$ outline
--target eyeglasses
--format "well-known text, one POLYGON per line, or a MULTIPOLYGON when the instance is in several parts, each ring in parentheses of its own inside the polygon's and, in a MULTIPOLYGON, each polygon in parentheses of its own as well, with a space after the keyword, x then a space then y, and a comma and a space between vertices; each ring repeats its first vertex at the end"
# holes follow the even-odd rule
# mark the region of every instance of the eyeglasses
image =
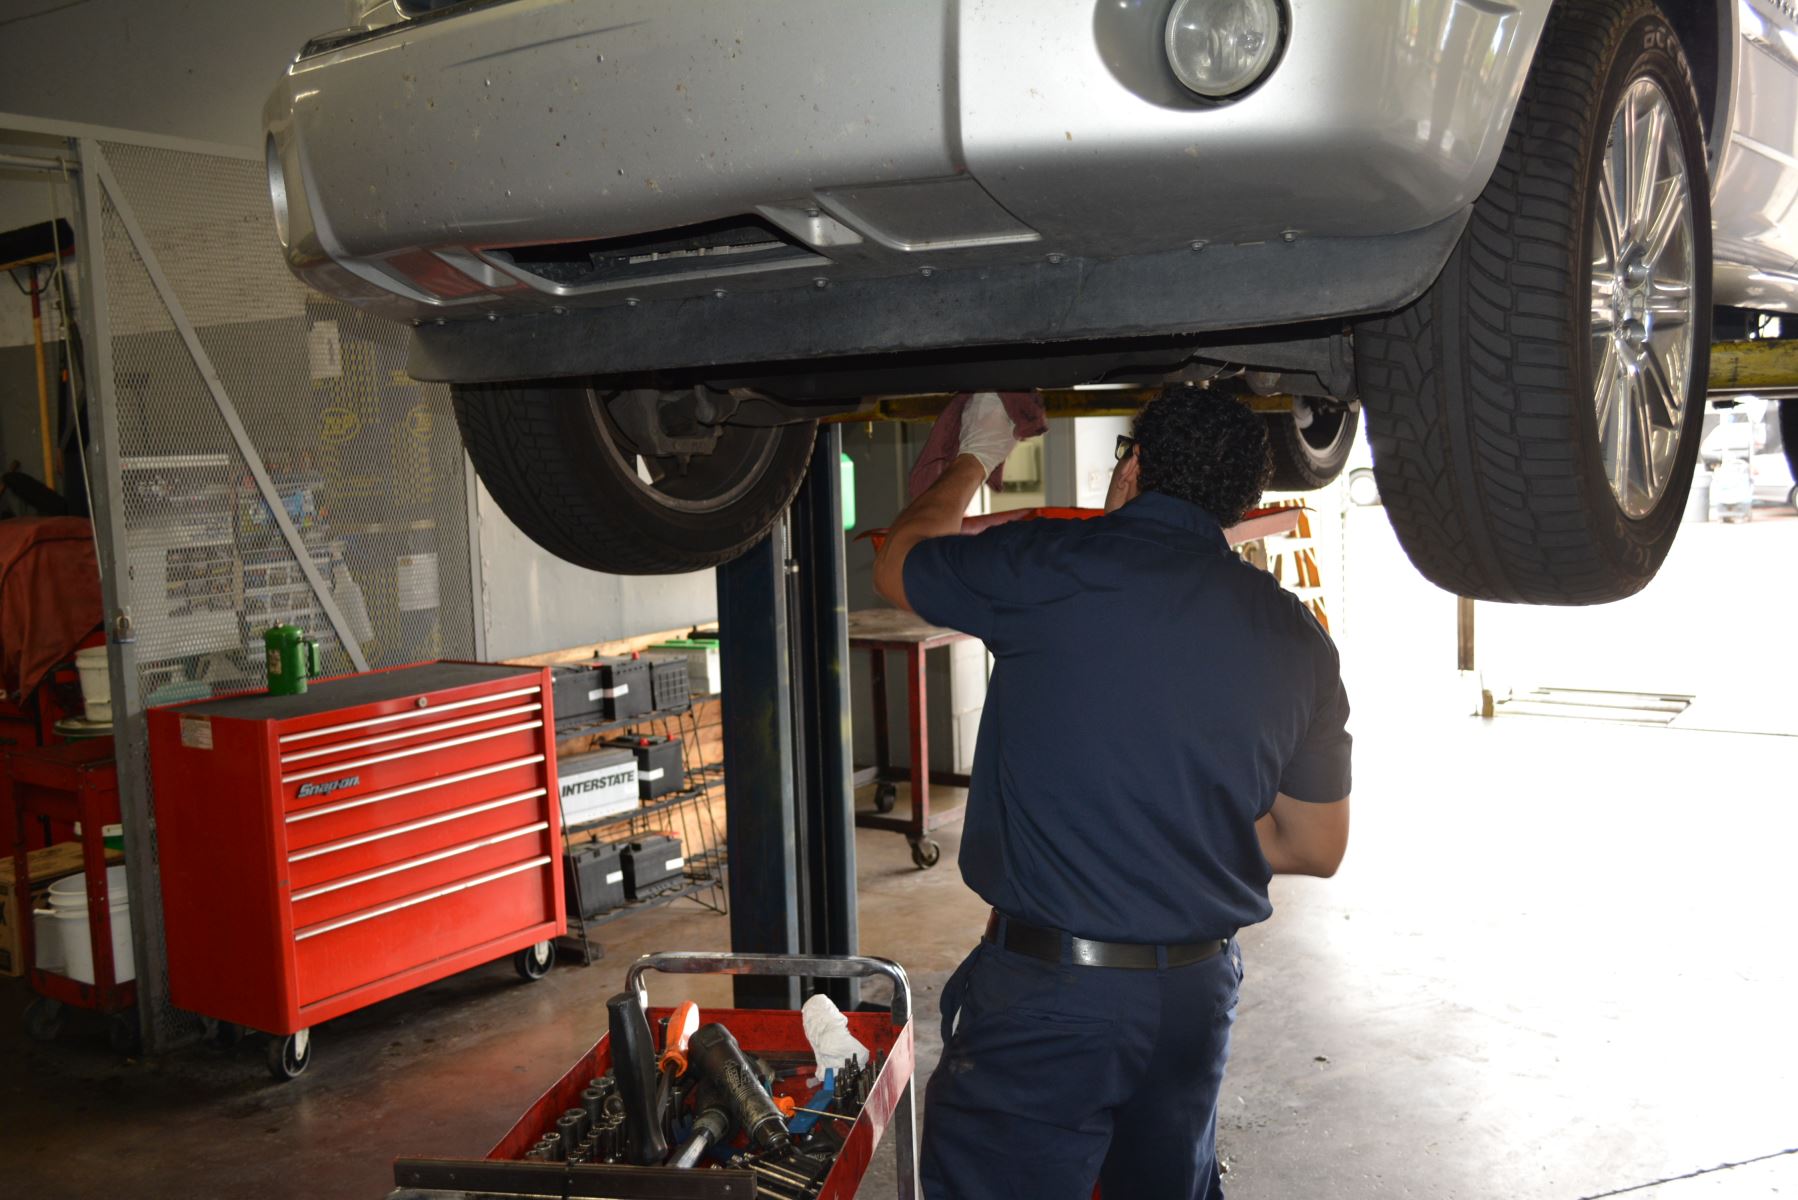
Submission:
POLYGON ((1115 450, 1115 460, 1120 463, 1127 459, 1136 445, 1136 439, 1129 435, 1120 434, 1117 438, 1115 450))

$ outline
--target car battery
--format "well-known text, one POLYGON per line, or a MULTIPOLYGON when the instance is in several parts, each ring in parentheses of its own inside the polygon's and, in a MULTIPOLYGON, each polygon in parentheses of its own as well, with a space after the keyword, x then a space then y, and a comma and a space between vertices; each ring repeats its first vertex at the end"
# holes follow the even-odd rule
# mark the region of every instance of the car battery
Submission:
POLYGON ((655 710, 685 709, 689 704, 690 678, 688 661, 685 656, 665 655, 645 655, 639 660, 649 665, 652 706, 655 710))
POLYGON ((664 655, 676 655, 686 658, 688 665, 690 694, 697 696, 710 696, 721 692, 722 682, 720 642, 714 637, 689 639, 677 639, 652 645, 647 649, 652 653, 664 655))
POLYGON ((638 759, 630 749, 608 747, 591 753, 564 756, 558 759, 559 794, 564 828, 570 828, 633 810, 639 805, 638 759))
POLYGON ((564 854, 565 905, 569 914, 589 919, 622 907, 627 901, 622 851, 625 842, 592 841, 575 846, 564 854))
POLYGON ((682 877, 685 862, 679 838, 669 833, 644 833, 622 847, 624 880, 627 896, 633 900, 640 900, 666 890, 669 883, 682 877))
POLYGON ((606 746, 630 750, 634 754, 637 765, 638 793, 641 799, 648 800, 681 790, 685 785, 682 754, 683 744, 680 738, 646 735, 608 740, 606 746))
POLYGON ((646 714, 652 709, 652 700, 649 664, 640 659, 617 657, 595 659, 591 665, 599 677, 597 689, 602 707, 601 714, 606 720, 621 720, 646 714))
POLYGON ((597 673, 590 665, 578 664, 552 668, 554 711, 558 723, 565 725, 572 723, 593 722, 601 719, 603 710, 602 687, 597 673))

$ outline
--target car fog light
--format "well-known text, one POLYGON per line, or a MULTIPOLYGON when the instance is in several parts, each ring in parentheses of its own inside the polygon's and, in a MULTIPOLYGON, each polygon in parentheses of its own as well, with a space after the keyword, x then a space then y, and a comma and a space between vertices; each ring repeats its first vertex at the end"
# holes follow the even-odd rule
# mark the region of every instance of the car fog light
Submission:
POLYGON ((1165 48, 1171 67, 1183 85, 1202 96, 1218 100, 1235 95, 1256 84, 1272 68, 1282 40, 1282 15, 1278 0, 1177 0, 1170 14, 1165 33, 1165 48))

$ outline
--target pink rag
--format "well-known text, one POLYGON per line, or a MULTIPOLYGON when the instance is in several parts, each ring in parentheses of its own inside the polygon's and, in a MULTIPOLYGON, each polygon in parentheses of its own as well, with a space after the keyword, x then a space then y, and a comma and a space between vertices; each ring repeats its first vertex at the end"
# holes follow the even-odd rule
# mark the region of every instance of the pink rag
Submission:
MULTIPOLYGON (((910 499, 915 499, 937 480, 960 453, 962 416, 973 393, 961 393, 956 395, 937 420, 910 474, 908 487, 910 499)), ((1023 440, 1043 434, 1048 427, 1043 401, 1033 392, 999 392, 998 396, 1012 420, 1016 437, 1023 440)), ((987 483, 997 489, 1003 481, 1003 464, 994 468, 987 483)))

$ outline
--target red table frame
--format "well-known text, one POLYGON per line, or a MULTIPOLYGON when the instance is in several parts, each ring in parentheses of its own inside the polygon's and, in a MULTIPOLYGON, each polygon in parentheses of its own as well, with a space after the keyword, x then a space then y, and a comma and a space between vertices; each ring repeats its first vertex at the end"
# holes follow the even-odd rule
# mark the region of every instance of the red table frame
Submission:
POLYGON ((930 785, 967 788, 971 778, 965 773, 929 769, 927 651, 969 639, 969 634, 928 624, 917 616, 895 609, 871 609, 849 613, 849 648, 869 652, 873 710, 874 765, 854 770, 852 785, 909 783, 911 812, 905 817, 859 812, 854 819, 857 826, 905 833, 919 868, 934 866, 941 852, 927 836, 930 831, 961 819, 962 811, 930 812, 930 785), (887 652, 904 654, 910 727, 909 761, 902 768, 891 761, 886 659, 887 652))
POLYGON ((20 952, 32 990, 67 1005, 108 1013, 123 1012, 137 1003, 136 981, 116 981, 104 828, 121 822, 113 739, 107 737, 42 748, 13 750, 5 755, 5 770, 0 775, 0 810, 11 814, 14 838, 14 903, 20 918, 20 952), (35 966, 35 931, 30 900, 31 887, 24 829, 32 815, 80 825, 95 980, 91 985, 35 966))

